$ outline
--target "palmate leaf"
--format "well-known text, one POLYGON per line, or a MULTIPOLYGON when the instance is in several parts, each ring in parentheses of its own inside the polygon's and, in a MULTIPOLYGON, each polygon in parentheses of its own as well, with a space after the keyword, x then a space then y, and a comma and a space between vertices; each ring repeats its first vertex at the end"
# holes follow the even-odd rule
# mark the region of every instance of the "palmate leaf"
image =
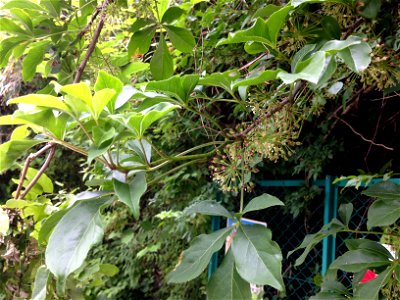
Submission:
POLYGON ((209 234, 202 234, 196 237, 192 242, 190 247, 183 252, 182 259, 178 265, 167 277, 168 282, 173 283, 179 283, 188 281, 198 277, 207 266, 214 252, 218 251, 223 245, 227 236, 228 236, 232 229, 230 228, 225 228, 209 234))
POLYGON ((238 229, 232 243, 232 250, 234 257, 236 268, 240 276, 248 282, 263 285, 268 285, 280 290, 284 290, 284 285, 281 273, 282 263, 282 255, 278 244, 272 240, 272 235, 271 230, 260 225, 241 225, 238 229))
POLYGON ((240 277, 236 270, 234 262, 234 258, 231 250, 229 250, 222 262, 220 267, 215 271, 211 277, 207 287, 207 298, 210 300, 251 300, 252 298, 250 287, 250 284, 240 277))
POLYGON ((100 211, 100 207, 110 200, 109 196, 108 197, 95 198, 78 201, 61 219, 55 227, 49 239, 48 245, 46 249, 45 256, 46 265, 51 272, 57 279, 57 288, 62 294, 65 288, 65 282, 69 274, 78 269, 84 261, 91 247, 95 244, 101 241, 104 231, 104 227, 100 211))

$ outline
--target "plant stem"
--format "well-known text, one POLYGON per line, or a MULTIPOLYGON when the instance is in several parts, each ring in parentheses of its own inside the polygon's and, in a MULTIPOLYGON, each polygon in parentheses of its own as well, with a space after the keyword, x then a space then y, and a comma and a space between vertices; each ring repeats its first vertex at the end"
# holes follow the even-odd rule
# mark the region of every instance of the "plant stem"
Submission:
POLYGON ((238 212, 242 213, 244 204, 244 171, 242 170, 241 182, 241 186, 240 203, 240 211, 238 212))

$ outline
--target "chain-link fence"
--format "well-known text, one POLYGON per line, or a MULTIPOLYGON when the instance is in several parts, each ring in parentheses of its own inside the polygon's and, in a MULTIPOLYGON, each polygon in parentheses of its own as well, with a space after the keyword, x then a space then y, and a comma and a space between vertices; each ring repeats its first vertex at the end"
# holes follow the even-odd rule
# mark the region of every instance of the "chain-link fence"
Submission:
MULTIPOLYGON (((272 207, 266 210, 255 212, 246 217, 267 223, 267 227, 272 230, 273 238, 281 247, 283 256, 282 271, 286 289, 286 293, 280 293, 271 287, 265 287, 264 298, 269 299, 277 299, 300 300, 307 299, 318 291, 321 280, 321 275, 325 273, 330 263, 337 257, 348 251, 344 241, 350 238, 366 238, 378 240, 378 235, 357 235, 353 233, 341 233, 335 238, 331 237, 327 238, 313 249, 300 267, 294 267, 294 262, 301 253, 301 250, 287 258, 287 253, 297 247, 303 240, 306 235, 319 231, 323 225, 329 222, 333 218, 337 217, 337 210, 339 205, 345 203, 352 203, 354 208, 353 214, 349 225, 351 229, 365 231, 368 209, 373 200, 362 194, 364 187, 357 189, 353 187, 345 187, 347 182, 343 180, 333 185, 331 177, 327 176, 325 180, 316 180, 308 188, 317 187, 321 192, 313 195, 312 199, 298 199, 297 205, 303 205, 295 217, 293 211, 279 207, 272 207)), ((299 197, 298 191, 305 187, 304 181, 298 180, 261 180, 256 189, 257 194, 267 193, 275 196, 289 204, 294 195, 299 197)), ((351 286, 351 274, 339 273, 339 280, 346 286, 351 286)), ((215 254, 209 268, 209 276, 216 269, 219 257, 215 254)), ((213 220, 213 231, 224 226, 216 216, 213 220)), ((400 179, 391 179, 396 183, 400 183, 400 179)), ((376 183, 380 179, 372 180, 370 184, 376 183)), ((297 204, 292 202, 290 204, 292 208, 297 204)))

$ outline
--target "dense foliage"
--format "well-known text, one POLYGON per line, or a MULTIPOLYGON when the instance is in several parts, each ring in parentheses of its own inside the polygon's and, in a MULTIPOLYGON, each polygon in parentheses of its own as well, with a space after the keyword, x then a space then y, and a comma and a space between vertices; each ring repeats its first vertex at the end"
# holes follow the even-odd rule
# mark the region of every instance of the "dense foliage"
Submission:
MULTIPOLYGON (((397 113, 386 116, 382 109, 387 105, 391 114, 398 104, 386 104, 399 90, 400 6, 396 1, 371 0, 359 1, 348 0, 236 1, 135 1, 127 0, 105 1, 3 0, 1 26, 0 65, 8 75, 1 78, 2 100, 13 107, 0 118, 0 124, 11 134, 0 146, 0 172, 15 178, 4 189, 4 204, 0 210, 0 241, 2 249, 2 296, 40 299, 84 296, 88 298, 122 299, 127 297, 200 299, 207 293, 208 299, 251 299, 250 283, 270 286, 284 293, 281 265, 282 253, 269 228, 241 224, 241 218, 247 213, 285 204, 272 195, 251 196, 258 176, 299 175, 310 181, 350 158, 336 159, 349 143, 338 135, 343 131, 366 146, 364 160, 369 171, 380 173, 397 170, 399 162, 395 151, 397 132, 380 144, 376 140, 381 123, 397 125, 397 113), (381 109, 372 128, 373 138, 366 138, 346 116, 358 107, 363 107, 362 98, 372 94, 380 98, 378 103, 371 101, 369 113, 378 105, 381 109), (219 268, 207 284, 204 272, 213 254, 221 248, 228 236, 232 237, 232 245, 219 268), (209 218, 202 215, 220 216, 234 220, 233 225, 205 235, 209 218), (371 156, 384 152, 384 162, 392 160, 392 166, 379 172, 378 166, 368 163, 371 156), (16 97, 17 82, 23 80, 22 97, 16 97), (216 202, 217 191, 225 192, 222 201, 216 202), (20 70, 21 80, 14 77, 20 70), (245 205, 246 193, 251 200, 245 205)), ((399 279, 398 261, 377 242, 366 240, 348 240, 349 251, 332 264, 316 299, 378 299, 380 292, 390 297, 399 279), (355 273, 352 290, 335 280, 338 270, 355 273), (367 270, 374 268, 379 278, 361 286, 359 280, 367 270)), ((382 227, 385 237, 397 236, 396 223, 400 215, 398 186, 385 183, 368 189, 366 194, 377 199, 368 211, 368 228, 382 227)), ((335 219, 318 233, 307 237, 299 248, 306 248, 296 263, 300 264, 308 252, 327 235, 358 230, 348 227, 353 207, 346 205, 339 209, 341 221, 335 219)), ((307 205, 306 200, 319 192, 306 186, 297 194, 289 195, 286 200, 287 209, 296 217, 307 205)), ((355 163, 346 170, 353 172, 360 166, 355 163)))

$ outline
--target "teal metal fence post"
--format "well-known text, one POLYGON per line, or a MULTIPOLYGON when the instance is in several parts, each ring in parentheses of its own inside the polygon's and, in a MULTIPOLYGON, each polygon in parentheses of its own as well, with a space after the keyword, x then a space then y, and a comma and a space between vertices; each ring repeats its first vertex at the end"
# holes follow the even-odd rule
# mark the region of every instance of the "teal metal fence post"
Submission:
MULTIPOLYGON (((216 252, 213 254, 208 267, 208 279, 210 279, 210 278, 213 273, 217 268, 218 264, 218 252, 216 252)), ((211 226, 212 232, 216 231, 216 230, 220 229, 220 217, 218 216, 213 216, 212 218, 212 222, 211 226)))
MULTIPOLYGON (((325 187, 324 210, 324 219, 323 221, 324 225, 329 223, 336 214, 336 210, 334 201, 332 201, 332 196, 334 193, 335 186, 332 185, 332 178, 328 175, 325 179, 325 187)), ((325 237, 322 242, 323 247, 322 252, 322 263, 321 272, 323 276, 324 276, 330 264, 333 260, 335 256, 335 242, 332 237, 325 237)))

